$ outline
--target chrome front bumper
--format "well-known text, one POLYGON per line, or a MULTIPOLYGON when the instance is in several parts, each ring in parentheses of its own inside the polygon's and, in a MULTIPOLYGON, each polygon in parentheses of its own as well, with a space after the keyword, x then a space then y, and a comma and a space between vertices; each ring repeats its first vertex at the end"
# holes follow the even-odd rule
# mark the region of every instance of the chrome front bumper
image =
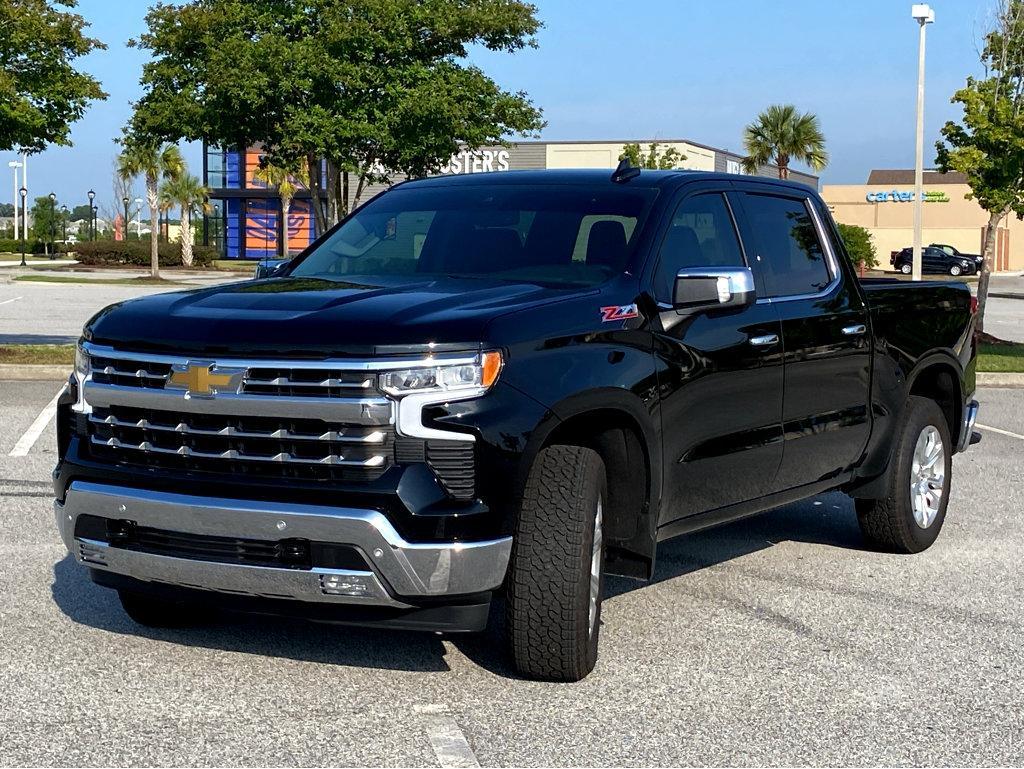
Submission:
POLYGON ((79 563, 91 568, 152 582, 240 595, 299 600, 308 602, 410 607, 418 599, 449 595, 466 595, 493 590, 502 584, 511 552, 511 537, 480 542, 424 544, 406 542, 383 515, 373 510, 214 498, 150 491, 79 481, 71 483, 63 503, 55 501, 56 522, 66 547, 79 563), (270 540, 301 538, 358 547, 371 568, 366 571, 316 568, 309 570, 266 567, 178 558, 123 549, 103 541, 74 537, 76 519, 82 514, 132 521, 142 526, 192 534, 270 540))

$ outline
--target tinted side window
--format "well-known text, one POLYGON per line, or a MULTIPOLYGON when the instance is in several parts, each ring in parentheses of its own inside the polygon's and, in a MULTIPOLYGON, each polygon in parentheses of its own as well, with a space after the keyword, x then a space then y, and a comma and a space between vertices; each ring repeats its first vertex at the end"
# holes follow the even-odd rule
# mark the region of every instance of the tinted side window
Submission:
POLYGON ((745 192, 744 206, 759 243, 759 262, 763 272, 767 295, 781 297, 817 293, 829 285, 831 276, 820 240, 808 207, 803 200, 745 192))
POLYGON ((681 202, 673 216, 672 222, 659 251, 659 258, 655 286, 659 298, 672 297, 675 277, 680 269, 691 267, 744 267, 745 263, 731 215, 722 194, 711 193, 693 196, 681 202))

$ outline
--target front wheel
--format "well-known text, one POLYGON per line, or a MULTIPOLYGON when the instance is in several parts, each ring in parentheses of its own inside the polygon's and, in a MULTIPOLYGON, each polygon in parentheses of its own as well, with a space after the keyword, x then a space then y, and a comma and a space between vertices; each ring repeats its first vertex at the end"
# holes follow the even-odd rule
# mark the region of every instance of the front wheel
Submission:
POLYGON ((607 495, 604 463, 596 452, 584 447, 556 445, 540 451, 529 474, 515 530, 508 582, 506 630, 515 667, 523 675, 544 680, 577 681, 587 676, 596 664, 600 626, 604 563, 603 528, 607 495))
POLYGON ((950 269, 950 274, 953 276, 957 276, 961 275, 962 270, 959 265, 953 265, 950 269))
POLYGON ((917 553, 929 548, 938 536, 945 518, 949 495, 953 447, 947 423, 942 411, 933 400, 911 395, 908 399, 902 427, 893 453, 888 492, 885 498, 878 500, 856 500, 856 509, 861 530, 868 542, 876 548, 890 552, 917 553))
POLYGON ((908 275, 912 273, 912 265, 908 264, 903 264, 900 268, 900 272, 905 275, 908 275))

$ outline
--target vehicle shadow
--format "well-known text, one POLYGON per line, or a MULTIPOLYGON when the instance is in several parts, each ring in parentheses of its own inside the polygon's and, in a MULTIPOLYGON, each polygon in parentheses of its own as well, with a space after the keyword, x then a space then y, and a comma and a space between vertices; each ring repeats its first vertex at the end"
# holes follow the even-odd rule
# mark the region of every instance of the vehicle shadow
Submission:
MULTIPOLYGON (((62 612, 75 622, 112 633, 137 636, 189 646, 345 666, 426 672, 444 672, 450 669, 445 659, 446 649, 439 636, 423 633, 350 627, 287 619, 224 612, 209 624, 183 629, 153 629, 136 624, 123 613, 115 592, 95 585, 69 555, 54 565, 53 599, 62 612)), ((864 549, 850 498, 834 492, 723 526, 660 543, 654 577, 650 583, 610 576, 605 579, 605 601, 669 580, 682 578, 713 565, 723 563, 789 541, 849 549, 864 549)), ((488 628, 484 633, 445 637, 468 659, 496 676, 520 678, 511 666, 504 639, 504 605, 501 598, 495 599, 488 628)))
MULTIPOLYGON (((857 523, 852 500, 844 494, 828 493, 725 525, 659 543, 655 573, 649 582, 606 575, 603 595, 605 601, 667 581, 693 575, 706 568, 766 549, 785 541, 863 551, 866 547, 857 523)), ((502 631, 504 623, 502 606, 497 606, 498 611, 492 611, 491 624, 485 633, 448 639, 464 654, 478 665, 497 675, 514 678, 518 677, 510 664, 502 631)))
POLYGON ((373 668, 412 672, 444 672, 450 669, 444 658, 446 649, 437 635, 394 630, 378 630, 312 622, 298 619, 226 612, 212 616, 208 622, 185 628, 148 628, 134 622, 123 612, 115 591, 95 585, 69 554, 54 565, 53 600, 61 611, 74 622, 111 633, 152 639, 186 646, 350 667, 373 668))

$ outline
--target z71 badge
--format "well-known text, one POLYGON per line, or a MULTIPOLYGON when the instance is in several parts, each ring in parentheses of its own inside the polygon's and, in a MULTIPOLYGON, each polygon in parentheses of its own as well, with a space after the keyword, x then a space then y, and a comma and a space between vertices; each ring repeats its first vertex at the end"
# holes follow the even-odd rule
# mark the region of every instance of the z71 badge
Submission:
POLYGON ((624 320, 638 317, 638 309, 636 303, 620 306, 610 306, 600 308, 602 322, 607 322, 624 320))

